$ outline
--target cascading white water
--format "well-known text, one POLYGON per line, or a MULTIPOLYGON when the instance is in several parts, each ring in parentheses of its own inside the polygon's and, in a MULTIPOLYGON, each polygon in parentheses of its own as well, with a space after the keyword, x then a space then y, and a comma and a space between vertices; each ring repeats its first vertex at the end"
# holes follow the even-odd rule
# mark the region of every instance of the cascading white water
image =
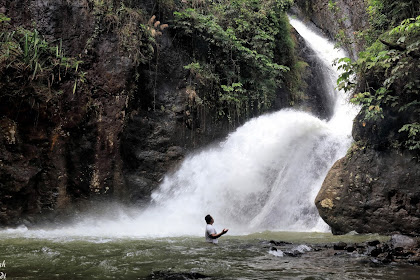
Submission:
POLYGON ((338 92, 336 89, 336 83, 339 73, 333 65, 337 59, 342 58, 348 55, 341 49, 334 47, 334 43, 325 38, 324 36, 318 33, 320 31, 312 29, 299 20, 293 18, 289 18, 290 22, 295 29, 305 40, 308 45, 314 50, 318 57, 323 63, 325 67, 322 71, 327 71, 329 75, 324 75, 328 78, 327 82, 329 86, 329 90, 328 94, 336 100, 334 108, 334 115, 327 125, 337 133, 344 135, 350 135, 352 127, 352 122, 359 109, 353 105, 348 103, 344 92, 338 92))
MULTIPOLYGON (((204 214, 211 213, 220 224, 231 227, 234 233, 246 233, 265 230, 286 230, 301 231, 326 230, 325 226, 321 220, 314 205, 314 199, 324 177, 334 161, 345 152, 349 142, 347 138, 336 134, 329 128, 328 124, 308 114, 291 110, 285 110, 272 114, 263 116, 248 122, 217 147, 204 151, 187 159, 177 173, 166 177, 160 189, 153 194, 154 206, 150 209, 151 213, 165 213, 175 219, 177 224, 187 229, 196 228, 203 224, 204 214)), ((156 216, 150 213, 150 217, 156 216)))
POLYGON ((330 95, 336 100, 334 114, 328 122, 319 119, 306 113, 293 110, 284 110, 251 120, 231 134, 225 141, 187 158, 177 172, 166 176, 160 188, 152 194, 152 204, 145 209, 139 210, 112 211, 113 218, 96 217, 86 218, 77 224, 59 229, 44 231, 28 231, 37 236, 59 236, 64 235, 122 237, 151 237, 193 235, 203 236, 205 214, 212 214, 219 232, 224 226, 230 228, 230 234, 243 234, 266 230, 279 231, 327 231, 328 227, 319 216, 313 201, 328 170, 336 160, 344 155, 350 144, 352 122, 357 110, 346 103, 344 94, 337 94, 334 88, 338 73, 331 66, 334 59, 344 57, 345 53, 335 49, 331 42, 309 29, 301 22, 295 19, 290 19, 291 23, 324 62, 329 72, 330 95))

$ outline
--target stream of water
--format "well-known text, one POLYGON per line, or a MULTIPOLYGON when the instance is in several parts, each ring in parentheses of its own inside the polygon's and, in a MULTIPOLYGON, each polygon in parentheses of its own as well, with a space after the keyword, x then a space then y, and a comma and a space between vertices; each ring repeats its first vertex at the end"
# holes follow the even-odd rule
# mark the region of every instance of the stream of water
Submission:
POLYGON ((226 140, 188 157, 177 172, 167 175, 159 189, 153 193, 151 205, 144 209, 131 209, 121 206, 108 205, 94 209, 70 225, 64 225, 47 228, 29 229, 25 227, 0 231, 0 265, 0 278, 4 272, 11 279, 186 279, 182 278, 170 278, 171 273, 201 273, 213 279, 416 279, 420 272, 417 266, 380 266, 370 265, 366 257, 355 254, 344 254, 336 255, 328 250, 319 252, 311 248, 316 244, 341 241, 352 242, 388 238, 375 235, 360 235, 332 236, 328 227, 319 216, 314 204, 314 199, 328 170, 336 160, 343 156, 351 143, 351 125, 357 110, 346 103, 344 94, 338 94, 334 88, 338 73, 331 67, 333 59, 345 56, 344 52, 334 49, 333 44, 297 20, 291 18, 291 23, 306 41, 314 48, 329 74, 330 95, 334 101, 334 113, 330 120, 321 120, 307 113, 294 110, 284 110, 251 120, 231 134, 226 140), (230 228, 228 235, 222 237, 219 247, 204 243, 205 214, 213 214, 217 229, 230 228), (280 240, 292 242, 277 252, 271 251, 269 240, 280 240), (297 258, 284 256, 280 251, 307 248, 302 256, 297 258), (154 272, 164 272, 166 276, 159 278, 156 273, 154 278, 150 276, 154 272))

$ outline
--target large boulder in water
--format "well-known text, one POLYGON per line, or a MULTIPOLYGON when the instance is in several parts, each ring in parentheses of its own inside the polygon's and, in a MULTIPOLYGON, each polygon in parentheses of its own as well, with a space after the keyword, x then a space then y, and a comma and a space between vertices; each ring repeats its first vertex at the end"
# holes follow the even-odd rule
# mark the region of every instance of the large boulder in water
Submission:
POLYGON ((325 179, 315 201, 316 205, 321 216, 330 226, 334 234, 342 234, 354 231, 361 233, 375 233, 388 234, 398 232, 405 234, 418 235, 420 231, 420 165, 410 153, 401 153, 394 150, 385 150, 381 151, 363 146, 359 146, 360 142, 356 142, 346 156, 335 163, 325 179))

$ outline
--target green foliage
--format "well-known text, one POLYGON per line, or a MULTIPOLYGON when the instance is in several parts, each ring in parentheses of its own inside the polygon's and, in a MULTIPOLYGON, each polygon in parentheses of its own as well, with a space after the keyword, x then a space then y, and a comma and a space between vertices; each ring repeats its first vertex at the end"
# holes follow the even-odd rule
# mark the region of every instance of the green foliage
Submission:
POLYGON ((405 143, 405 145, 411 149, 411 150, 420 149, 420 143, 419 139, 420 133, 420 124, 418 123, 414 123, 410 124, 407 124, 402 127, 399 131, 400 132, 407 132, 408 134, 408 139, 405 143))
MULTIPOLYGON (((348 58, 344 58, 339 61, 342 73, 337 82, 339 88, 349 91, 358 90, 351 100, 353 103, 361 105, 365 121, 376 121, 384 117, 384 111, 395 111, 402 115, 409 115, 414 116, 414 122, 405 124, 401 128, 399 132, 404 134, 406 139, 403 144, 409 149, 420 149, 420 142, 419 125, 417 121, 420 114, 420 68, 419 64, 420 54, 420 15, 416 18, 410 18, 403 20, 400 24, 381 35, 366 51, 360 53, 357 61, 353 62, 348 58), (359 84, 358 88, 352 80, 353 76, 358 78, 359 84)), ((407 121, 413 121, 412 117, 407 121)))
POLYGON ((419 5, 417 0, 401 0, 397 1, 391 0, 368 0, 368 12, 370 17, 370 21, 375 29, 381 31, 385 31, 390 27, 396 25, 405 19, 415 17, 419 12, 419 5))
MULTIPOLYGON (((290 38, 289 29, 284 11, 290 7, 293 1, 268 0, 264 1, 248 0, 236 0, 232 1, 201 1, 199 5, 187 6, 183 9, 174 13, 175 19, 173 24, 178 33, 193 44, 193 51, 199 48, 200 52, 194 52, 197 61, 187 66, 195 82, 203 80, 204 76, 208 74, 207 83, 205 100, 210 104, 216 104, 220 115, 234 115, 238 117, 243 113, 248 114, 254 110, 263 111, 269 109, 275 97, 277 89, 285 84, 285 73, 291 69, 281 63, 286 62, 282 53, 293 49, 293 44, 286 42, 285 38, 290 38), (206 53, 205 57, 201 53, 206 53)), ((195 90, 200 91, 199 84, 195 90)))
POLYGON ((331 12, 336 13, 339 11, 339 7, 337 5, 335 1, 331 0, 329 0, 328 4, 328 8, 331 12))
MULTIPOLYGON (((342 47, 348 47, 350 48, 353 43, 353 41, 351 38, 350 39, 346 33, 344 28, 341 29, 340 28, 335 36, 336 43, 335 47, 339 48, 342 47)), ((342 22, 338 21, 340 22, 338 23, 343 25, 342 22)), ((344 18, 343 21, 345 20, 344 18)))
POLYGON ((420 5, 418 4, 418 0, 402 0, 398 1, 390 0, 368 0, 367 2, 368 6, 367 10, 369 17, 369 21, 371 28, 365 32, 365 38, 368 44, 372 44, 382 33, 386 31, 393 26, 398 24, 405 19, 409 18, 413 18, 420 14, 420 5))
POLYGON ((187 65, 183 68, 189 70, 191 77, 193 77, 194 81, 200 85, 212 88, 213 87, 221 83, 218 75, 216 74, 216 70, 214 65, 208 64, 204 62, 199 62, 195 61, 187 65))
POLYGON ((95 26, 95 31, 92 37, 87 44, 87 48, 93 48, 93 46, 102 33, 113 32, 118 35, 118 39, 120 51, 132 58, 136 65, 148 62, 153 58, 155 49, 156 42, 155 38, 158 34, 159 25, 155 26, 154 20, 150 21, 146 16, 143 10, 129 7, 123 3, 130 1, 121 1, 118 6, 114 6, 114 1, 110 0, 88 0, 92 4, 96 21, 95 26))
POLYGON ((0 13, 0 24, 7 23, 5 22, 10 22, 11 19, 4 15, 5 14, 0 13))
POLYGON ((388 27, 389 23, 389 20, 386 14, 383 12, 384 8, 384 4, 382 0, 368 0, 369 7, 368 5, 367 11, 369 16, 369 20, 371 24, 374 29, 380 31, 384 30, 388 27))
POLYGON ((29 30, 19 27, 15 29, 4 23, 9 20, 3 15, 0 17, 2 23, 0 37, 0 71, 1 77, 0 82, 4 91, 3 94, 7 94, 13 96, 31 96, 49 100, 52 96, 54 87, 60 83, 65 78, 74 79, 73 93, 76 91, 78 83, 85 81, 84 73, 79 71, 79 65, 83 62, 74 58, 65 57, 61 45, 51 46, 39 33, 36 29, 29 30))

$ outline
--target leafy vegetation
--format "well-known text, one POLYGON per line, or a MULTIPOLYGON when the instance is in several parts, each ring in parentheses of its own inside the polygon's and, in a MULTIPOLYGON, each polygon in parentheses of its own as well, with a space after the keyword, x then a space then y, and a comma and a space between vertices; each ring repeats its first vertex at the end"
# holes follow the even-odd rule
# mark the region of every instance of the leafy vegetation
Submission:
POLYGON ((390 0, 368 0, 368 9, 369 19, 374 31, 380 32, 385 31, 391 27, 399 24, 402 20, 413 17, 419 12, 419 6, 418 1, 408 0, 402 0, 398 1, 390 0))
POLYGON ((293 58, 293 42, 290 36, 290 30, 285 12, 293 2, 286 0, 267 0, 263 1, 249 0, 235 0, 233 1, 202 1, 198 4, 193 2, 185 5, 181 10, 174 13, 175 18, 173 24, 178 33, 185 41, 189 41, 195 60, 184 68, 190 71, 190 86, 201 95, 205 103, 218 109, 219 115, 233 119, 252 115, 256 112, 268 110, 275 99, 278 88, 285 87, 294 92, 297 100, 300 96, 294 82, 299 82, 297 77, 294 81, 291 76, 297 75, 296 71, 290 71, 297 63, 293 58))
POLYGON ((83 62, 74 58, 65 57, 60 43, 54 46, 45 41, 36 29, 30 30, 20 27, 14 28, 9 25, 10 19, 0 13, 0 72, 1 76, 0 83, 2 90, 2 95, 12 97, 34 97, 40 100, 47 101, 53 98, 60 92, 56 90, 56 86, 65 79, 74 81, 73 94, 76 90, 78 85, 86 80, 84 77, 85 73, 79 70, 79 65, 83 62))
MULTIPOLYGON (((270 109, 283 88, 282 94, 292 93, 292 97, 287 99, 292 103, 302 98, 300 76, 305 64, 297 60, 294 50, 294 42, 290 34, 290 28, 285 12, 292 4, 293 0, 252 0, 212 1, 208 0, 188 1, 158 0, 151 15, 139 7, 138 1, 88 0, 85 5, 95 16, 94 30, 86 44, 85 49, 88 58, 93 53, 104 34, 117 37, 120 54, 131 58, 135 66, 149 67, 150 72, 155 72, 154 90, 156 89, 159 55, 159 37, 168 25, 160 23, 153 14, 162 12, 168 15, 168 11, 177 10, 171 17, 170 26, 176 30, 176 38, 189 46, 193 59, 185 68, 189 71, 189 91, 194 92, 197 100, 218 112, 219 117, 233 120, 242 120, 270 109)), ((10 26, 7 17, 1 15, 2 32, 1 37, 1 61, 2 85, 16 96, 34 95, 47 100, 60 93, 59 84, 70 80, 74 81, 73 92, 76 92, 82 82, 86 81, 85 74, 80 68, 81 60, 64 56, 60 41, 53 45, 44 40, 36 29, 31 30, 10 26), (18 86, 24 80, 23 86, 18 86)), ((156 104, 154 91, 153 109, 156 104)), ((139 71, 135 76, 139 78, 139 71)))
POLYGON ((349 91, 356 91, 351 101, 356 104, 361 105, 363 116, 363 125, 367 122, 376 122, 389 116, 390 112, 394 112, 404 122, 398 131, 402 137, 402 146, 411 150, 420 151, 420 126, 419 122, 420 110, 420 66, 419 62, 420 56, 420 8, 416 1, 390 1, 370 0, 368 10, 372 27, 369 31, 371 44, 365 51, 360 53, 358 59, 354 62, 347 58, 339 60, 343 73, 338 80, 339 88, 349 91), (358 83, 353 82, 353 77, 357 77, 358 83), (400 20, 402 21, 394 27, 394 24, 400 20))
POLYGON ((142 9, 134 8, 136 5, 131 6, 129 1, 122 1, 116 6, 112 0, 90 0, 96 20, 94 33, 87 44, 87 48, 92 48, 94 44, 101 34, 113 31, 118 35, 120 52, 127 54, 133 60, 136 65, 149 62, 154 56, 156 42, 154 38, 158 35, 159 26, 154 26, 154 22, 150 20, 142 9))

